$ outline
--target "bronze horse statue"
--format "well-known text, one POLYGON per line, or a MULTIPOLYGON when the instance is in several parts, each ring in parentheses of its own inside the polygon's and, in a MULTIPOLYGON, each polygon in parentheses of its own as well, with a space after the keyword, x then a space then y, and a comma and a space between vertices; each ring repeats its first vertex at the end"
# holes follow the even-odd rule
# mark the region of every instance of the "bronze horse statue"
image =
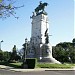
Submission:
POLYGON ((49 3, 41 3, 40 1, 40 3, 36 9, 35 8, 36 15, 40 10, 44 11, 45 6, 49 5, 47 4, 49 3))

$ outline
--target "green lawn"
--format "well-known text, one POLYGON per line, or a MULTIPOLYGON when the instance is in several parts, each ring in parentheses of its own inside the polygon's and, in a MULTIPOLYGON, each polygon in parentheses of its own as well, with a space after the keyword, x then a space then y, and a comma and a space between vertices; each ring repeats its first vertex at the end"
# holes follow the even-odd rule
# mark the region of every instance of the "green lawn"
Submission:
MULTIPOLYGON (((75 66, 75 64, 66 64, 68 63, 62 64, 56 64, 44 63, 37 63, 36 66, 36 68, 62 68, 60 69, 65 68, 73 68, 71 67, 75 66)), ((21 68, 21 64, 23 64, 21 62, 13 63, 2 63, 0 62, 1 65, 5 65, 10 66, 16 68, 21 68)))
MULTIPOLYGON (((71 67, 75 66, 75 64, 66 64, 68 63, 64 64, 56 64, 44 63, 37 63, 36 66, 36 68, 62 68, 60 69, 67 68, 73 68, 71 67)), ((15 67, 20 68, 22 63, 10 63, 10 66, 14 66, 15 67)))
POLYGON ((0 65, 4 65, 16 68, 21 68, 21 64, 23 64, 21 62, 13 63, 4 62, 0 62, 0 65))
POLYGON ((71 67, 75 66, 75 64, 56 64, 44 63, 39 63, 38 62, 37 67, 44 68, 73 68, 71 67))
POLYGON ((9 67, 10 66, 17 68, 21 68, 21 64, 23 64, 19 62, 17 63, 9 63, 9 67))

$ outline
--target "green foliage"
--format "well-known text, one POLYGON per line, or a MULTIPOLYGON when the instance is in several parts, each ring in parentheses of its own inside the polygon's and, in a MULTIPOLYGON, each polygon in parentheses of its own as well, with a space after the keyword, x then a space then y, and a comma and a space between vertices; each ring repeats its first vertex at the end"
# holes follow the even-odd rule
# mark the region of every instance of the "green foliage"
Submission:
POLYGON ((10 58, 10 52, 5 51, 4 53, 3 51, 3 59, 4 61, 8 61, 10 58))
POLYGON ((0 51, 0 61, 4 60, 3 59, 3 53, 1 49, 0 51))
POLYGON ((74 43, 75 43, 75 38, 71 41, 74 43))
MULTIPOLYGON (((73 40, 71 44, 71 42, 67 42, 59 43, 55 46, 53 46, 52 50, 53 48, 52 52, 53 50, 53 57, 57 59, 59 61, 63 63, 67 62, 68 63, 75 63, 75 52, 74 39, 73 40)), ((15 44, 12 50, 12 52, 4 51, 0 50, 0 61, 8 61, 15 62, 21 59, 22 58, 20 57, 24 55, 23 54, 25 52, 22 51, 22 55, 20 56, 19 54, 18 56, 16 46, 15 44)), ((25 47, 24 46, 24 48, 25 48, 25 47)), ((20 51, 20 53, 21 53, 21 52, 20 51)))
POLYGON ((15 44, 12 50, 12 52, 4 51, 0 50, 0 61, 6 61, 11 62, 15 62, 21 59, 21 58, 17 53, 16 46, 15 44))
POLYGON ((66 62, 75 63, 75 51, 74 40, 73 38, 73 43, 69 42, 58 43, 54 48, 53 46, 53 57, 54 57, 58 60, 63 63, 66 62))
POLYGON ((21 59, 19 55, 18 56, 16 46, 15 44, 12 50, 11 56, 9 61, 11 62, 15 62, 19 60, 20 59, 21 59))
POLYGON ((16 60, 17 53, 16 49, 16 45, 15 44, 12 50, 11 56, 10 60, 16 60))
POLYGON ((10 58, 10 52, 0 50, 0 61, 8 61, 10 58))

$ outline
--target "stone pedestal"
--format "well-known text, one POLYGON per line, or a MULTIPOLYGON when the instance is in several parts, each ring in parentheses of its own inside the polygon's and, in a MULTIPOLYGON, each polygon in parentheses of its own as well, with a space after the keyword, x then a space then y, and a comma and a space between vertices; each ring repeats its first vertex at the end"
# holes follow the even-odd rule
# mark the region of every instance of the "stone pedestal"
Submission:
POLYGON ((34 56, 34 58, 36 58, 41 61, 43 62, 58 63, 60 64, 60 62, 56 60, 56 59, 52 57, 52 47, 49 43, 49 22, 47 13, 44 9, 45 6, 47 6, 47 3, 40 3, 40 4, 35 10, 33 13, 32 18, 31 16, 32 20, 32 24, 31 22, 32 26, 31 34, 30 45, 31 45, 30 48, 33 52, 34 50, 33 55, 29 54, 32 56, 34 56))
POLYGON ((52 52, 52 46, 49 44, 43 44, 41 48, 41 49, 42 54, 41 52, 42 56, 41 54, 42 58, 40 61, 42 62, 46 62, 53 63, 62 64, 54 58, 53 59, 52 52))

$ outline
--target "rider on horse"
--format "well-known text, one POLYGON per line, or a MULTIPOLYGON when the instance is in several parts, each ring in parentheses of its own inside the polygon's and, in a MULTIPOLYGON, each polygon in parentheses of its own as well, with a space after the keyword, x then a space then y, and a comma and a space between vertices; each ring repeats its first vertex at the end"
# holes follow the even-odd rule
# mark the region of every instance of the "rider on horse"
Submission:
POLYGON ((35 10, 36 14, 39 13, 40 10, 44 11, 46 5, 47 7, 48 3, 42 3, 40 0, 40 3, 36 9, 35 10))

